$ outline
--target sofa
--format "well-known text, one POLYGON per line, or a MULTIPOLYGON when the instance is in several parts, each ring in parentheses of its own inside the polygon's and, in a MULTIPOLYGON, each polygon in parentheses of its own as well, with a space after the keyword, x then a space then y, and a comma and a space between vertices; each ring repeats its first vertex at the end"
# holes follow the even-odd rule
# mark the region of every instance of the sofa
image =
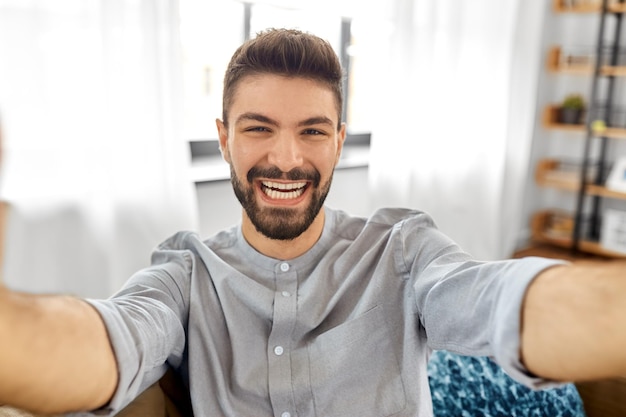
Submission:
POLYGON ((434 416, 439 417, 506 417, 586 417, 583 402, 574 384, 568 384, 555 388, 540 390, 533 390, 513 380, 497 364, 487 357, 475 357, 463 356, 444 351, 434 351, 428 365, 429 382, 432 396, 434 416))

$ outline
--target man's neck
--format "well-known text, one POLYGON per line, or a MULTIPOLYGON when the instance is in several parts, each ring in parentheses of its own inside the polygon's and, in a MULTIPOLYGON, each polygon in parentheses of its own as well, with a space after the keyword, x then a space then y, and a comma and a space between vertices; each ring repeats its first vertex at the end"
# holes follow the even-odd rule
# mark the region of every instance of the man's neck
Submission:
POLYGON ((293 259, 307 252, 319 239, 323 230, 325 218, 324 208, 322 208, 313 222, 308 229, 295 239, 289 240, 281 240, 271 239, 262 234, 258 231, 244 212, 242 220, 242 232, 244 237, 249 244, 259 252, 266 256, 278 259, 285 260, 293 259))

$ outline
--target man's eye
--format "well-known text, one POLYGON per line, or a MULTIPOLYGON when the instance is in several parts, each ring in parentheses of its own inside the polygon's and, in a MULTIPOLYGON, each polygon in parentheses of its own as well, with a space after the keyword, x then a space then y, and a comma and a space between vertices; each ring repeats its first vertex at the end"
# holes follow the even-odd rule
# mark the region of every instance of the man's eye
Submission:
POLYGON ((261 126, 255 126, 244 129, 247 132, 268 132, 269 130, 268 128, 261 126))
POLYGON ((307 129, 303 131, 303 134, 308 135, 322 135, 325 133, 321 131, 316 129, 307 129))

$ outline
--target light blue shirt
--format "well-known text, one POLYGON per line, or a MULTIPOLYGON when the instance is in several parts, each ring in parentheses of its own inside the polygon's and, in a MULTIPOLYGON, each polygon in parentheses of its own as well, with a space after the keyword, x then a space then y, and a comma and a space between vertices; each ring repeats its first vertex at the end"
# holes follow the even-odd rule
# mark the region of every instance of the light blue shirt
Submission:
POLYGON ((120 373, 118 388, 105 413, 120 409, 165 372, 167 365, 176 369, 189 386, 195 416, 279 416, 283 417, 336 416, 431 416, 432 410, 426 367, 431 349, 443 349, 470 355, 492 356, 517 381, 537 387, 545 382, 529 375, 520 362, 520 309, 526 287, 539 272, 557 262, 539 258, 481 263, 473 259, 436 228, 428 214, 402 209, 381 209, 368 219, 354 217, 327 207, 324 229, 319 241, 303 256, 286 261, 261 255, 244 240, 239 225, 203 241, 195 234, 186 232, 176 234, 154 250, 152 266, 134 275, 120 292, 109 300, 91 301, 104 318, 117 359, 120 373))

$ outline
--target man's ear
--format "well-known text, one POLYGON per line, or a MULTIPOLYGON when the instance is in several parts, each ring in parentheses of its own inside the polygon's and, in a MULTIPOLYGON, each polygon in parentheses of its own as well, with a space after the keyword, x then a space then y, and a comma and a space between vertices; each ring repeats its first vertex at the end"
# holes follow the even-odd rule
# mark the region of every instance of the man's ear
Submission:
POLYGON ((344 143, 346 136, 346 124, 342 122, 340 129, 338 133, 338 143, 336 157, 335 166, 337 165, 340 159, 344 143))
POLYGON ((216 124, 218 132, 220 150, 223 158, 226 162, 230 164, 230 155, 228 147, 228 129, 225 125, 220 119, 216 119, 216 124))

